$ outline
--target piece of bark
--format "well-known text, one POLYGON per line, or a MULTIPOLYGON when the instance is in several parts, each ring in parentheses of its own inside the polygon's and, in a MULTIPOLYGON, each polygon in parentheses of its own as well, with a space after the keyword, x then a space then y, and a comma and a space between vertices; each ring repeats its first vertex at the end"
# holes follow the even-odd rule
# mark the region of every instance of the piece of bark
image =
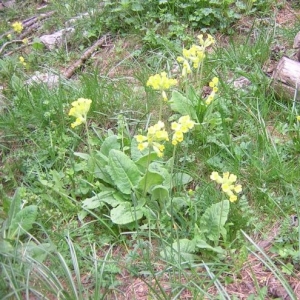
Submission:
POLYGON ((300 101, 300 63, 296 61, 290 59, 286 57, 282 57, 279 62, 276 68, 274 69, 272 77, 273 79, 273 87, 275 91, 280 97, 288 99, 300 101))
POLYGON ((89 48, 86 50, 80 58, 80 59, 75 62, 75 63, 65 70, 63 74, 67 79, 71 78, 78 68, 82 66, 85 61, 90 58, 93 53, 100 47, 107 44, 110 40, 111 39, 111 35, 110 34, 106 34, 103 36, 98 40, 89 48))

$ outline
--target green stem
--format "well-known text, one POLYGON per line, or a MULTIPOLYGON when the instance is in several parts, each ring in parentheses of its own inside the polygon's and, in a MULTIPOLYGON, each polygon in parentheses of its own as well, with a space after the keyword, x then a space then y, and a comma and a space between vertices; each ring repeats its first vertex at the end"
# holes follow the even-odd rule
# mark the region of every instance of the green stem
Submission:
MULTIPOLYGON (((219 222, 218 231, 218 240, 220 237, 220 231, 222 216, 224 202, 223 198, 221 204, 221 209, 219 222)), ((218 242, 220 241, 216 242, 218 241, 215 241, 215 247, 218 246, 218 242)))
POLYGON ((89 131, 88 130, 87 122, 85 122, 85 128, 87 136, 87 142, 90 156, 91 154, 92 156, 92 153, 90 143, 89 131))
POLYGON ((148 174, 149 170, 150 160, 150 152, 151 154, 150 150, 150 146, 149 144, 149 149, 147 161, 147 164, 145 176, 145 181, 143 191, 143 197, 147 196, 146 195, 146 187, 148 174))

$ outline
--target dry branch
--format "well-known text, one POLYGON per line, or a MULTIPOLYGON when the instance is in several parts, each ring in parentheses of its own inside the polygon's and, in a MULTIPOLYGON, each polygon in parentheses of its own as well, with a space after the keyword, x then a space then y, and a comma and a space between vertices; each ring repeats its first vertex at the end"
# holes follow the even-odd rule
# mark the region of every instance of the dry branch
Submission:
MULTIPOLYGON (((44 19, 48 18, 54 14, 55 14, 55 11, 51 11, 40 15, 31 17, 23 21, 22 22, 23 27, 24 29, 23 33, 19 35, 19 39, 22 39, 30 34, 33 30, 39 26, 39 22, 44 19), (32 28, 32 27, 34 24, 38 24, 36 26, 32 28)), ((14 31, 12 30, 10 30, 0 36, 0 39, 8 35, 8 34, 12 34, 14 31)))
POLYGON ((78 60, 72 65, 63 72, 64 76, 69 79, 70 78, 71 78, 78 68, 82 66, 85 61, 89 59, 94 52, 100 47, 107 44, 111 39, 111 35, 109 34, 107 34, 103 36, 98 40, 89 48, 86 50, 80 58, 79 60, 78 60))

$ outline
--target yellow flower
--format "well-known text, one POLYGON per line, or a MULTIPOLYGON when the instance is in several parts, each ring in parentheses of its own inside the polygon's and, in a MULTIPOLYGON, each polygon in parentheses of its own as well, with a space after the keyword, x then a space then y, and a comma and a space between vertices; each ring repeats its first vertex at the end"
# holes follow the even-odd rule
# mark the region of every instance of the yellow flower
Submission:
POLYGON ((203 36, 203 34, 198 35, 197 37, 199 40, 200 45, 204 47, 205 48, 206 48, 215 43, 215 41, 213 37, 209 34, 208 34, 206 39, 204 41, 203 36))
POLYGON ((168 78, 166 72, 161 72, 161 74, 157 74, 149 77, 149 78, 146 85, 151 87, 155 90, 161 90, 162 92, 162 96, 164 101, 167 101, 168 99, 165 90, 167 90, 176 85, 177 84, 177 80, 175 79, 168 78))
POLYGON ((161 72, 161 74, 157 74, 149 77, 148 81, 147 82, 147 86, 151 86, 153 89, 158 90, 167 90, 171 87, 177 84, 177 80, 175 79, 168 78, 166 72, 161 72))
POLYGON ((21 22, 14 22, 12 25, 13 30, 18 34, 20 34, 22 32, 23 28, 23 26, 21 22))
POLYGON ((73 128, 82 124, 86 122, 86 119, 88 111, 89 111, 92 100, 83 98, 80 98, 76 101, 72 102, 72 107, 69 112, 69 116, 73 116, 76 117, 75 123, 74 121, 71 125, 72 129, 73 128))
POLYGON ((195 126, 195 122, 190 119, 190 116, 186 115, 188 116, 183 116, 179 118, 178 123, 176 122, 172 122, 171 125, 171 129, 175 131, 172 137, 172 144, 175 145, 182 142, 183 140, 183 133, 186 133, 195 126))
POLYGON ((25 38, 22 40, 23 44, 27 45, 29 41, 27 40, 29 39, 25 38))
POLYGON ((300 121, 300 116, 298 116, 296 117, 297 121, 300 121))
POLYGON ((212 172, 211 176, 210 174, 210 179, 217 182, 217 183, 221 185, 222 191, 228 196, 230 201, 233 202, 237 200, 237 195, 235 194, 239 194, 242 190, 242 186, 240 184, 236 185, 233 184, 237 181, 237 176, 228 172, 223 173, 223 177, 222 177, 217 173, 219 172, 212 172))
POLYGON ((223 183, 222 182, 222 177, 218 174, 219 173, 214 171, 210 176, 210 179, 217 182, 219 184, 223 183))
POLYGON ((12 39, 12 35, 10 34, 8 34, 7 37, 10 41, 12 39))
POLYGON ((161 121, 158 121, 158 123, 148 128, 147 136, 140 135, 136 135, 135 138, 138 143, 138 148, 141 152, 142 151, 148 147, 152 148, 157 154, 159 158, 163 156, 163 152, 165 148, 164 145, 160 144, 160 142, 169 140, 168 135, 164 128, 165 124, 161 121))
POLYGON ((218 88, 217 86, 219 82, 219 79, 216 77, 214 77, 211 81, 210 83, 209 81, 209 85, 212 89, 212 91, 205 101, 205 103, 207 106, 214 100, 217 90, 218 92, 218 88))
POLYGON ((24 66, 26 66, 27 65, 24 58, 21 56, 19 58, 19 62, 24 66))

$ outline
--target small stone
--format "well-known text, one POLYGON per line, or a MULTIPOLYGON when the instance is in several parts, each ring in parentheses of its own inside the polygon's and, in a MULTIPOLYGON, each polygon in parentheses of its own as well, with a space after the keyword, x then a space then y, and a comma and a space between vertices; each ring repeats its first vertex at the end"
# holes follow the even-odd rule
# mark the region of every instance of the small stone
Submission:
POLYGON ((44 73, 36 72, 36 74, 30 78, 25 82, 26 84, 31 85, 35 83, 41 84, 42 83, 46 84, 50 89, 55 87, 58 86, 58 85, 60 81, 60 76, 49 73, 44 73))
POLYGON ((68 38, 75 30, 74 28, 70 27, 69 28, 63 29, 50 35, 44 35, 40 37, 41 42, 47 47, 50 51, 56 49, 54 48, 61 47, 64 43, 64 39, 68 38))
POLYGON ((251 81, 245 77, 243 76, 240 77, 233 81, 233 85, 235 89, 242 89, 250 85, 251 85, 251 81))

